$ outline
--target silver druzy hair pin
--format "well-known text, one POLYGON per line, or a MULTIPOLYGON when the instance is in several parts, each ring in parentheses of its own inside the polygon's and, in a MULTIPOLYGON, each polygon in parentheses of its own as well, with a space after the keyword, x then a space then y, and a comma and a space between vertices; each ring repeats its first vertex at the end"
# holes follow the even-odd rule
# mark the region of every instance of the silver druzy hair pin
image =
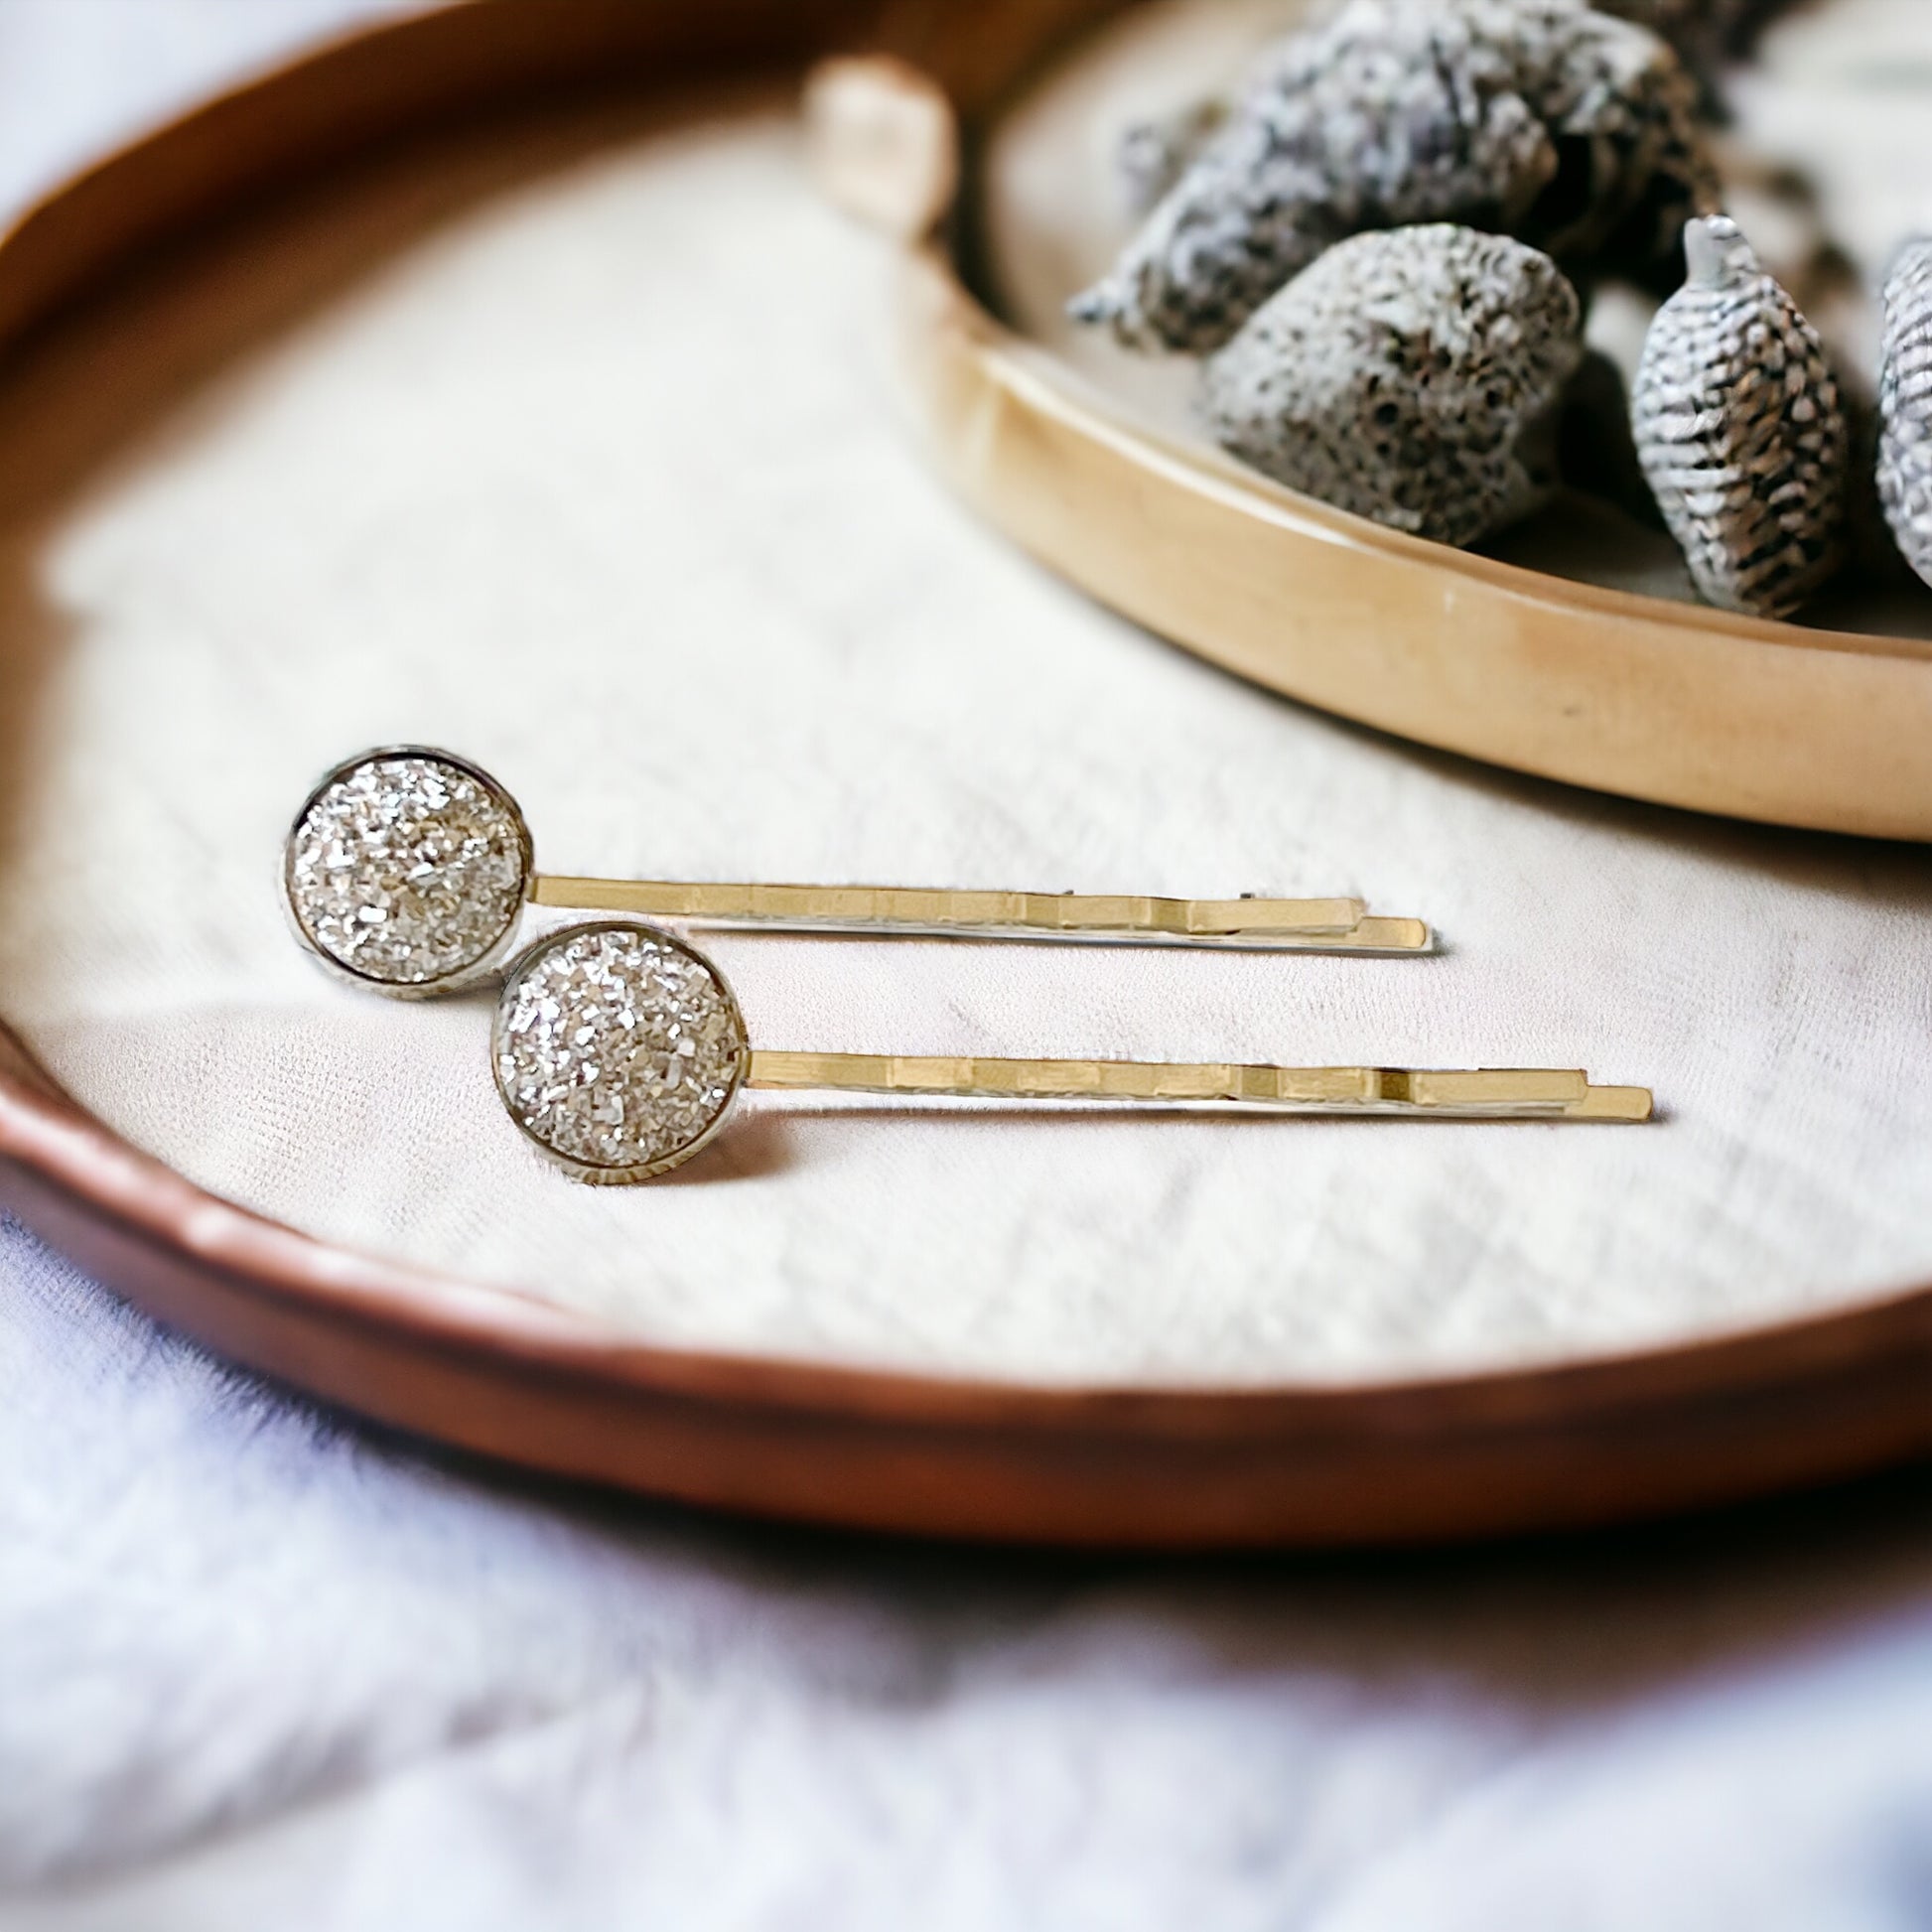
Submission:
POLYGON ((742 1088, 1038 1103, 1062 1102, 1222 1111, 1235 1115, 1303 1114, 1635 1123, 1650 1118, 1653 1097, 1642 1088, 1593 1086, 1583 1072, 1560 1070, 1447 1070, 872 1054, 755 1049, 737 999, 720 968, 681 937, 641 922, 607 921, 562 931, 535 943, 509 970, 493 1020, 492 1058, 496 1087, 511 1120, 540 1151, 580 1180, 605 1183, 636 1182, 689 1161, 721 1130, 742 1088))
POLYGON ((283 876, 287 905, 303 943, 339 975, 395 998, 430 997, 471 985, 496 968, 512 946, 524 904, 625 913, 715 927, 1398 954, 1427 951, 1431 929, 1418 919, 1371 916, 1358 897, 1178 899, 1148 897, 838 886, 619 881, 538 874, 528 826, 511 793, 481 767, 452 754, 418 746, 366 753, 331 770, 303 804, 287 837, 283 876))

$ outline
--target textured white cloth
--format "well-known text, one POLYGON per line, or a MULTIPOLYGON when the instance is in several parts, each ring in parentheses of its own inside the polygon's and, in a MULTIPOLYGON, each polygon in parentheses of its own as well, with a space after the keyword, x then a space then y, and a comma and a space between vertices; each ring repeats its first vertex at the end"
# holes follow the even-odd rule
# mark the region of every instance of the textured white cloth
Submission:
MULTIPOLYGON (((0 429, 10 489, 105 365, 100 438, 141 437, 104 472, 47 482, 0 563, 10 672, 0 756, 15 761, 0 969, 6 1009, 109 1116, 212 1181, 315 1224, 574 1295, 652 1330, 1033 1373, 1308 1373, 1562 1347, 1757 1314, 1924 1266, 1923 862, 1591 803, 1402 751, 1259 699, 1094 614, 963 522, 875 416, 864 246, 809 207, 775 121, 741 118, 578 163, 566 141, 463 162, 408 209, 378 196, 166 300, 144 336, 82 342, 0 429), (1647 1136, 1202 1129, 808 1119, 720 1148, 722 1181, 611 1198, 566 1190, 489 1136, 469 1005, 408 1015, 335 996, 287 951, 265 889, 292 783, 362 738, 415 731, 493 759, 525 794, 551 863, 1162 886, 1349 889, 1443 921, 1456 949, 1424 967, 923 952, 916 973, 872 945, 731 948, 749 1009, 799 1041, 1047 1046, 1575 1059, 1659 1084, 1676 1120, 1647 1136), (752 726, 701 818, 673 790, 721 710, 752 726), (1184 1278, 1134 1257, 1183 1225, 1217 1230, 1184 1278), (651 702, 674 649, 696 653, 705 701, 651 702), (568 646, 615 684, 560 702, 551 681, 568 646), (223 348, 242 362, 201 393, 169 358, 223 348), (529 681, 477 690, 472 673, 536 640, 529 681), (372 670, 400 680, 388 709, 358 695, 372 670), (610 479, 608 524, 572 471, 610 479)), ((0 1224, 0 1922, 11 1928, 714 1927, 1310 1927, 1319 1931, 1904 1932, 1932 1921, 1932 1541, 1923 1479, 1674 1532, 1421 1561, 1174 1566, 1021 1561, 760 1532, 528 1488, 325 1420, 166 1336, 0 1224)), ((0 0, 0 175, 13 193, 200 72, 348 11, 334 0, 0 0)))
POLYGON ((1716 1525, 1450 1558, 1179 1566, 1009 1559, 744 1530, 509 1486, 324 1422, 153 1330, 18 1236, 0 1238, 0 1922, 11 1932, 619 1932, 619 1928, 1115 1932, 1296 1927, 1317 1932, 1919 1932, 1932 1918, 1932 1493, 1922 1478, 1716 1525))

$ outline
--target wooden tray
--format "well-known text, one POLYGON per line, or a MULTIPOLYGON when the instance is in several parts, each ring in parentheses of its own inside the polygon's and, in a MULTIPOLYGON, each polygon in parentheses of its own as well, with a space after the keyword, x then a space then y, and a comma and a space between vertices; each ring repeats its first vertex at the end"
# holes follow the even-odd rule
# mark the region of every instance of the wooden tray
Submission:
MULTIPOLYGON (((891 1530, 1069 1543, 1179 1547, 1435 1539, 1617 1519, 1839 1477, 1932 1447, 1932 1289, 1726 1339, 1570 1366, 1384 1385, 1263 1390, 1068 1390, 945 1380, 637 1346, 593 1319, 348 1251, 245 1212, 142 1155, 65 1095, 13 1035, 0 1031, 0 1200, 104 1280, 231 1356, 373 1418, 530 1466, 748 1512, 891 1530)), ((1122 607, 1285 687, 1416 735, 1614 788, 1801 822, 1923 836, 1928 809, 1883 748, 1909 739, 1932 679, 1916 646, 1822 638, 1559 586, 1369 531, 1186 453, 1161 448, 1057 384, 967 293, 942 252, 921 243, 910 255, 911 335, 931 422, 974 494, 1052 560, 1122 607), (1389 649, 1435 694, 1399 705, 1322 643, 1318 612, 1356 615, 1365 581, 1377 592, 1389 649), (1662 752, 1632 722, 1674 650, 1675 695, 1762 677, 1662 752), (1204 544, 1232 573, 1210 593, 1190 570, 1149 569, 1117 534, 1122 490, 1164 558, 1204 544), (1823 765, 1798 755, 1799 727, 1838 748, 1823 765), (1595 728, 1563 723, 1582 692, 1595 728), (1864 805, 1855 812, 1848 781, 1858 758, 1864 805)), ((697 76, 878 41, 872 6, 722 0, 701 10, 631 0, 478 0, 358 35, 200 109, 65 188, 0 240, 0 337, 58 329, 114 272, 269 188, 305 181, 377 143, 544 89, 676 87, 697 76)), ((940 211, 957 162, 951 139, 1047 48, 1107 9, 1091 0, 891 10, 900 60, 830 75, 817 92, 823 163, 847 199, 913 237, 940 211)))
MULTIPOLYGON (((935 461, 980 515, 1103 603, 1215 663, 1299 700, 1409 739, 1525 772, 1643 800, 1768 823, 1911 841, 1932 839, 1932 775, 1919 750, 1932 717, 1932 640, 1876 630, 1901 617, 1898 598, 1836 595, 1823 611, 1865 625, 1841 629, 1760 621, 1563 577, 1402 535, 1280 487, 1197 442, 1182 441, 996 317, 960 263, 956 235, 978 231, 971 218, 929 240, 921 229, 956 175, 943 157, 949 107, 935 85, 927 98, 934 131, 850 192, 850 201, 903 235, 902 335, 913 393, 935 461)), ((856 103, 866 76, 855 68, 843 77, 852 120, 878 126, 856 103)), ((1932 596, 1911 588, 1904 615, 1932 625, 1932 596)), ((910 121, 913 81, 897 76, 898 122, 910 121)))

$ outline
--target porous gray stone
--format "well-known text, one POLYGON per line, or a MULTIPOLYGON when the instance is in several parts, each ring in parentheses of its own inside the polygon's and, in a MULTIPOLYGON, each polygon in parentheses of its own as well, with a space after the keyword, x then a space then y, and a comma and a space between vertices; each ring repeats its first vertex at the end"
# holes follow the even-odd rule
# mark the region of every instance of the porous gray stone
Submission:
POLYGON ((1821 588, 1844 560, 1850 441, 1839 386, 1818 334, 1760 263, 1734 221, 1725 216, 1695 219, 1685 232, 1689 279, 1660 311, 1648 334, 1632 395, 1632 430, 1646 479, 1703 598, 1721 608, 1766 617, 1790 616, 1821 588))
POLYGON ((1350 0, 1327 22, 1272 48, 1254 69, 1232 112, 1150 215, 1107 277, 1070 305, 1076 319, 1108 327, 1127 345, 1204 352, 1219 346, 1281 286, 1340 238, 1364 230, 1443 220, 1515 235, 1567 262, 1652 273, 1673 250, 1685 217, 1715 194, 1696 121, 1696 86, 1667 44, 1644 28, 1596 12, 1580 0, 1350 0))
POLYGON ((1581 305, 1572 284, 1545 254, 1514 240, 1445 223, 1365 233, 1340 242, 1275 296, 1202 368, 1199 406, 1215 440, 1248 464, 1290 486, 1396 529, 1459 546, 1477 541, 1538 506, 1555 479, 1546 440, 1563 387, 1581 360, 1581 305))
POLYGON ((1932 236, 1915 238, 1899 251, 1885 280, 1883 292, 1883 337, 1880 374, 1877 483, 1887 522, 1906 561, 1928 584, 1932 584, 1932 236))

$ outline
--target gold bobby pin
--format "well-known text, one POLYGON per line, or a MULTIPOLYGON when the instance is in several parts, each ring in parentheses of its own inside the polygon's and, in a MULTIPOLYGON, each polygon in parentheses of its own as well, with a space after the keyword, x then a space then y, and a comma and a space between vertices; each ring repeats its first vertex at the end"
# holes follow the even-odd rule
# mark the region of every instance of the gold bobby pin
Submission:
POLYGON ((524 903, 673 919, 707 926, 1382 954, 1426 952, 1432 934, 1420 919, 1370 916, 1358 897, 1211 899, 892 888, 611 881, 537 874, 528 826, 511 794, 479 766, 447 753, 414 746, 367 753, 331 770, 306 800, 287 838, 284 893, 302 942, 335 970, 377 991, 411 999, 456 990, 489 973, 509 952, 524 903))
POLYGON ((1556 1070, 1445 1070, 892 1055, 753 1049, 736 996, 718 966, 672 932, 629 921, 609 921, 559 931, 531 946, 508 971, 492 1028, 492 1060, 498 1092, 513 1121, 542 1152, 580 1179, 613 1184, 642 1180, 684 1164, 720 1131, 741 1088, 1043 1102, 1137 1103, 1237 1112, 1635 1123, 1650 1118, 1653 1097, 1643 1088, 1592 1086, 1583 1072, 1556 1070))

